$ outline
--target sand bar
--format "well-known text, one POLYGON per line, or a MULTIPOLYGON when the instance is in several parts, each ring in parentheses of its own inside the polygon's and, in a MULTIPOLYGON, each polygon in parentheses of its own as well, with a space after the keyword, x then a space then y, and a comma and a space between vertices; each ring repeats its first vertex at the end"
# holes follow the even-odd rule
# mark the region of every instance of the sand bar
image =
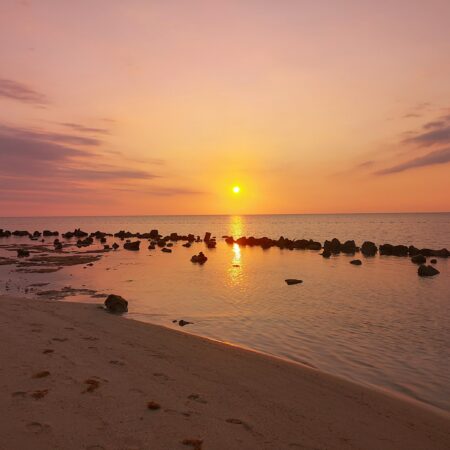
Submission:
POLYGON ((434 450, 450 448, 450 415, 430 407, 356 384, 310 368, 157 326, 124 319, 107 313, 92 304, 59 303, 55 301, 19 299, 2 296, 0 300, 2 313, 0 319, 0 413, 0 450, 78 449, 99 450, 195 449, 357 449, 434 450))

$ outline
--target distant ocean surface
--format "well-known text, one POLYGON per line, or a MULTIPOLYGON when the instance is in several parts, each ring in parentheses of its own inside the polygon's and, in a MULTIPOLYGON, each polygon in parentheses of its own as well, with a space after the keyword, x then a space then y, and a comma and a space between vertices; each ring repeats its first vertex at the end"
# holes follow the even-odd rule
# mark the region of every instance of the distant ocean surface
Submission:
MULTIPOLYGON (((450 213, 422 214, 283 215, 239 216, 173 216, 0 218, 0 228, 32 231, 47 229, 63 232, 79 227, 88 232, 99 230, 109 232, 119 231, 146 232, 156 227, 161 234, 173 233, 202 235, 208 230, 218 237, 217 249, 207 249, 202 242, 185 249, 180 241, 174 245, 172 254, 162 253, 159 249, 151 251, 144 244, 139 252, 120 251, 107 253, 92 267, 71 266, 54 273, 44 274, 16 272, 14 266, 0 266, 0 292, 32 296, 26 289, 32 283, 49 282, 45 289, 59 289, 65 286, 92 288, 104 293, 118 293, 130 301, 129 317, 180 329, 172 320, 183 319, 194 322, 182 331, 220 340, 299 362, 363 383, 378 386, 450 411, 450 259, 439 258, 436 267, 442 273, 432 278, 418 278, 417 267, 407 258, 391 256, 362 257, 362 266, 349 265, 352 256, 340 255, 325 260, 315 251, 270 249, 229 245, 221 239, 222 235, 301 239, 306 238, 322 241, 336 237, 342 240, 354 239, 359 246, 367 239, 379 244, 386 243, 412 245, 437 249, 450 247, 450 213), (204 267, 190 263, 190 257, 202 250, 209 258, 204 267), (287 287, 285 278, 301 278, 304 284, 287 287)), ((30 241, 12 237, 0 240, 0 256, 11 256, 3 244, 30 241)), ((67 300, 99 302, 103 300, 73 296, 67 300)), ((109 237, 109 244, 117 240, 109 237)))
POLYGON ((219 237, 223 235, 266 237, 275 238, 281 236, 298 239, 309 238, 321 241, 335 237, 341 240, 354 239, 359 245, 365 240, 370 240, 378 244, 387 242, 395 244, 415 245, 419 247, 442 247, 450 245, 450 213, 369 214, 255 215, 230 216, 224 215, 208 216, 190 215, 178 216, 131 216, 63 217, 0 218, 0 228, 9 229, 37 229, 52 228, 64 231, 78 227, 91 231, 115 232, 123 229, 133 232, 144 232, 157 227, 162 234, 171 232, 203 234, 208 230, 219 237))

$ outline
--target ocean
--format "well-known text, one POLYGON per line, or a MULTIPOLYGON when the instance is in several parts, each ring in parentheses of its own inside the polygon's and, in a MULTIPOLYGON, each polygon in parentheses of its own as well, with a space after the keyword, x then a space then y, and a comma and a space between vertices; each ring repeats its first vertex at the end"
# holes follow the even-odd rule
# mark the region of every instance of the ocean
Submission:
MULTIPOLYGON (((35 273, 17 272, 15 266, 0 264, 0 292, 34 297, 38 290, 29 285, 46 282, 45 289, 60 289, 67 286, 92 289, 104 294, 117 293, 129 301, 129 318, 158 324, 262 352, 314 367, 361 383, 373 385, 450 411, 450 259, 439 258, 436 267, 442 273, 429 279, 417 276, 417 267, 407 257, 381 256, 367 258, 357 255, 364 263, 357 267, 348 263, 353 257, 341 254, 324 260, 317 251, 251 247, 225 244, 222 235, 259 237, 324 240, 336 237, 341 240, 354 239, 359 246, 367 239, 378 243, 404 244, 438 249, 450 246, 450 213, 413 214, 268 215, 260 216, 173 216, 0 218, 0 228, 12 230, 21 229, 31 231, 49 229, 64 232, 79 227, 88 232, 98 231, 115 232, 122 230, 147 232, 155 228, 162 234, 176 233, 202 235, 207 231, 218 237, 217 249, 207 249, 203 242, 186 249, 178 241, 170 254, 142 246, 140 252, 119 251, 106 253, 92 266, 70 266, 53 273, 35 273), (190 257, 200 251, 207 255, 208 261, 202 266, 190 263, 190 257), (288 278, 302 278, 303 284, 289 286, 283 281, 288 278), (182 328, 171 321, 183 319, 194 323, 182 328)), ((12 256, 9 246, 13 243, 32 242, 24 238, 0 238, 0 256, 12 256)), ((76 295, 64 301, 100 302, 104 300, 84 295, 76 295)), ((121 241, 108 237, 108 244, 117 241, 121 241)))

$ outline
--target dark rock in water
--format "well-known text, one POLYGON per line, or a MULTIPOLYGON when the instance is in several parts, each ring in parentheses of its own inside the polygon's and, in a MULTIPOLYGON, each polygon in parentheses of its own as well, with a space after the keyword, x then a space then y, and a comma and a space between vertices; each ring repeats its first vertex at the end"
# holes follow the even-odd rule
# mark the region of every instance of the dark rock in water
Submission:
POLYGON ((155 244, 151 243, 150 244, 148 247, 149 250, 154 250, 156 248, 155 244))
POLYGON ((28 250, 24 249, 17 249, 17 256, 20 257, 26 257, 30 256, 30 252, 28 250))
POLYGON ((440 273, 437 269, 432 266, 429 265, 427 266, 423 264, 419 266, 418 271, 418 275, 422 277, 428 277, 436 275, 440 273))
POLYGON ((417 248, 411 245, 408 248, 408 253, 411 257, 416 255, 420 253, 420 250, 417 248))
POLYGON ((325 248, 324 248, 323 252, 320 254, 325 258, 330 258, 331 256, 331 251, 329 249, 325 248))
POLYGON ((358 259, 356 259, 351 261, 350 260, 350 264, 355 265, 362 265, 362 261, 358 259))
POLYGON ((322 248, 322 246, 320 242, 315 242, 317 241, 310 240, 307 247, 310 250, 321 250, 322 248))
POLYGON ((15 236, 21 237, 30 236, 30 233, 27 231, 21 230, 17 230, 12 232, 12 235, 15 236))
POLYGON ((107 244, 104 245, 104 250, 110 250, 110 246, 107 244))
POLYGON ((86 239, 82 240, 83 239, 78 239, 77 243, 77 247, 85 247, 90 246, 93 242, 93 241, 92 237, 87 237, 86 239))
POLYGON ((286 279, 285 282, 289 285, 291 285, 303 283, 303 280, 295 279, 286 279))
POLYGON ((216 248, 216 240, 214 239, 209 239, 211 240, 207 241, 207 247, 211 249, 212 248, 216 248))
POLYGON ((173 243, 167 243, 166 246, 169 247, 173 247, 173 243))
POLYGON ((135 251, 139 250, 141 241, 135 241, 133 242, 126 242, 124 245, 124 249, 131 250, 131 251, 135 251))
POLYGON ((234 241, 233 237, 226 237, 225 240, 226 243, 231 245, 232 243, 233 245, 234 241))
POLYGON ((113 249, 116 250, 120 247, 119 246, 117 243, 113 243, 112 246, 113 249))
POLYGON ((54 243, 54 249, 57 250, 62 250, 63 247, 61 242, 58 241, 54 243))
POLYGON ((432 264, 436 264, 437 262, 437 260, 435 259, 431 259, 430 262, 432 264))
POLYGON ((192 242, 188 242, 184 244, 183 243, 183 247, 190 248, 192 244, 190 243, 192 242))
POLYGON ((356 245, 354 240, 349 240, 342 244, 341 243, 340 251, 346 254, 355 254, 358 249, 356 245))
POLYGON ((33 234, 34 235, 32 236, 36 238, 41 236, 41 233, 39 231, 35 231, 33 234))
POLYGON ((157 245, 160 247, 165 247, 166 243, 167 242, 163 239, 157 241, 157 245))
POLYGON ((380 254, 380 255, 395 256, 408 256, 409 248, 403 245, 382 244, 379 248, 380 254))
POLYGON ((128 302, 122 297, 118 295, 112 294, 110 294, 105 301, 105 306, 108 310, 109 311, 115 313, 123 313, 128 311, 128 302))
POLYGON ((53 231, 48 230, 44 230, 43 233, 43 235, 44 237, 59 236, 59 232, 57 231, 51 232, 53 231))
POLYGON ((153 239, 158 239, 159 237, 159 233, 157 229, 152 229, 154 230, 151 230, 150 234, 150 238, 153 239))
POLYGON ((210 232, 206 232, 205 235, 204 240, 207 244, 208 242, 211 238, 211 234, 210 232))
POLYGON ((411 261, 416 264, 425 264, 426 262, 426 257, 421 254, 417 254, 411 258, 411 261))
POLYGON ((176 319, 171 321, 173 322, 171 323, 176 323, 179 321, 176 319))
POLYGON ((8 230, 6 230, 0 229, 0 238, 6 237, 10 237, 11 236, 11 232, 8 230))
POLYGON ((191 324, 193 324, 193 322, 189 322, 182 319, 183 320, 179 320, 178 322, 179 326, 183 327, 184 326, 191 324))
POLYGON ((375 256, 378 250, 376 246, 373 242, 369 241, 365 241, 361 247, 361 251, 364 256, 375 256))
POLYGON ((192 256, 191 261, 193 263, 197 263, 201 265, 205 263, 208 259, 203 253, 204 252, 201 252, 197 255, 192 256))
POLYGON ((161 249, 162 252, 168 253, 172 253, 172 250, 169 248, 164 247, 164 248, 161 249))
POLYGON ((101 239, 100 237, 100 242, 103 244, 105 244, 107 241, 106 237, 102 237, 101 239))

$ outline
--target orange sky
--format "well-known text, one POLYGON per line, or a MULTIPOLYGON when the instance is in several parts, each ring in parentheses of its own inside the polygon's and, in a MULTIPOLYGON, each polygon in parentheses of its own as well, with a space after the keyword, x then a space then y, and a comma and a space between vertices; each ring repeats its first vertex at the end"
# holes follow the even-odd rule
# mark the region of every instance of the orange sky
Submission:
POLYGON ((307 1, 295 0, 113 1, 2 0, 0 8, 0 215, 61 215, 306 213, 400 211, 450 211, 450 1, 307 1), (242 187, 240 195, 231 193, 234 184, 242 187))

